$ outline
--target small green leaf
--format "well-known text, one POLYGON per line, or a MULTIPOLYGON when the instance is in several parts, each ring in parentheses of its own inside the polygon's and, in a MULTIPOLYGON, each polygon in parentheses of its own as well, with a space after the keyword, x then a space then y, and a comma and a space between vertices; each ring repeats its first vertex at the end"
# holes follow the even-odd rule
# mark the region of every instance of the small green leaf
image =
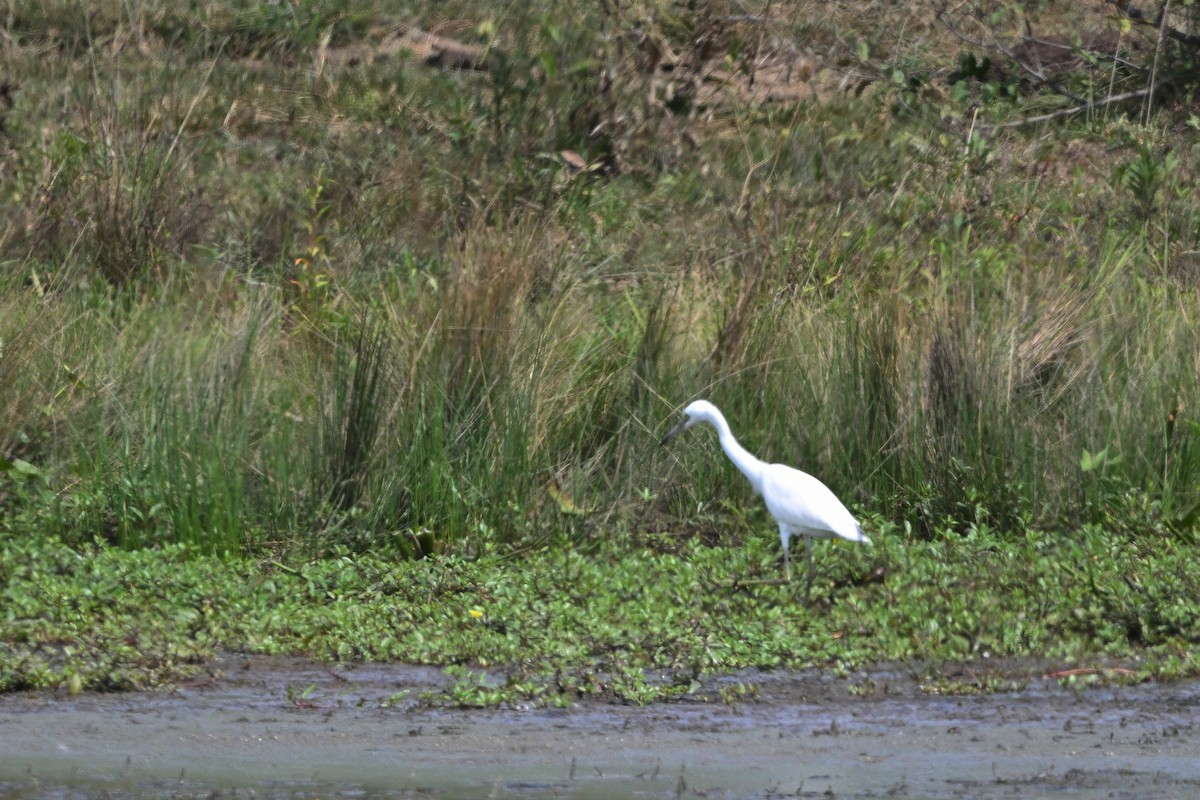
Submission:
POLYGON ((34 478, 41 476, 41 470, 37 467, 22 459, 17 458, 11 459, 0 458, 0 473, 12 472, 21 477, 26 478, 34 478))
POLYGON ((1120 463, 1122 458, 1119 454, 1111 457, 1108 454, 1108 448, 1106 447, 1096 453, 1092 453, 1085 449, 1083 450, 1080 463, 1082 471, 1089 472, 1103 467, 1114 466, 1120 463))

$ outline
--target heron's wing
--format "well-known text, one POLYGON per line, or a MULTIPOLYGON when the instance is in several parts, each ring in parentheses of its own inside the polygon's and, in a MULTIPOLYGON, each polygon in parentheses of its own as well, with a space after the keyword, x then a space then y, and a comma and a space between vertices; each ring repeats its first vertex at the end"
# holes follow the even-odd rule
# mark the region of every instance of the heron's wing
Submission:
POLYGON ((810 535, 824 532, 830 536, 836 536, 853 541, 866 541, 866 537, 855 519, 828 487, 815 477, 786 465, 772 464, 763 470, 763 496, 769 511, 778 521, 800 531, 810 531, 810 535))

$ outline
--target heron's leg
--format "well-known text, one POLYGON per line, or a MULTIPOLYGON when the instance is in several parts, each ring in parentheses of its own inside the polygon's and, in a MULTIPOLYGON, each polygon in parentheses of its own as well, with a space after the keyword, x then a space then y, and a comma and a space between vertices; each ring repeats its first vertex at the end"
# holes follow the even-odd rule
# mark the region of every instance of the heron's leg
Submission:
POLYGON ((811 589, 814 575, 812 553, 812 536, 805 536, 806 550, 808 566, 807 577, 806 598, 811 598, 811 589))
POLYGON ((779 529, 782 549, 784 558, 785 570, 784 582, 787 583, 791 581, 790 568, 790 555, 789 551, 791 531, 787 525, 781 522, 779 525, 779 529))

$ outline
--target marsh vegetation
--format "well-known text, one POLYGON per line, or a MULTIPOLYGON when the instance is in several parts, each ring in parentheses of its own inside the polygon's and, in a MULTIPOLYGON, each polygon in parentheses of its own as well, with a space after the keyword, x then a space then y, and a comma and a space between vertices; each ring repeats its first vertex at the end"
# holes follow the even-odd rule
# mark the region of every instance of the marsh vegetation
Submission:
MULTIPOLYGON (((1148 675, 1195 672, 1200 570, 1194 556, 1200 487, 1200 214, 1194 49, 1097 1, 1076 14, 996 3, 983 18, 992 32, 1069 31, 1082 21, 1117 38, 1115 61, 1073 45, 1080 63, 1039 81, 984 66, 1006 53, 964 41, 933 4, 527 3, 502 9, 471 1, 396 9, 370 0, 101 4, 12 0, 5 11, 0 131, 0 584, 0 686, 122 687, 172 680, 217 646, 471 665, 524 665, 529 695, 595 690, 649 698, 644 667, 680 676, 736 667, 1027 654, 1144 656, 1148 675), (787 590, 714 594, 709 574, 774 569, 770 520, 709 442, 663 451, 655 447, 676 409, 697 396, 720 404, 753 452, 818 474, 864 522, 875 549, 821 548, 824 613, 802 614, 787 590), (418 30, 462 44, 471 57, 449 64, 418 30), (1054 117, 1081 97, 1110 98, 1135 95, 1054 117)), ((1169 17, 1170 29, 1186 33, 1195 19, 1169 17)))

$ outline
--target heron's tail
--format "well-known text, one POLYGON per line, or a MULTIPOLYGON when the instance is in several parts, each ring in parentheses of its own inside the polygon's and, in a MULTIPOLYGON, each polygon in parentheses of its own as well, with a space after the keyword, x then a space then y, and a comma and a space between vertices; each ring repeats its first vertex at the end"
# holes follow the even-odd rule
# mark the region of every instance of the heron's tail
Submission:
POLYGON ((871 541, 866 535, 863 530, 861 525, 856 523, 856 530, 857 536, 854 540, 862 543, 870 545, 871 541))

